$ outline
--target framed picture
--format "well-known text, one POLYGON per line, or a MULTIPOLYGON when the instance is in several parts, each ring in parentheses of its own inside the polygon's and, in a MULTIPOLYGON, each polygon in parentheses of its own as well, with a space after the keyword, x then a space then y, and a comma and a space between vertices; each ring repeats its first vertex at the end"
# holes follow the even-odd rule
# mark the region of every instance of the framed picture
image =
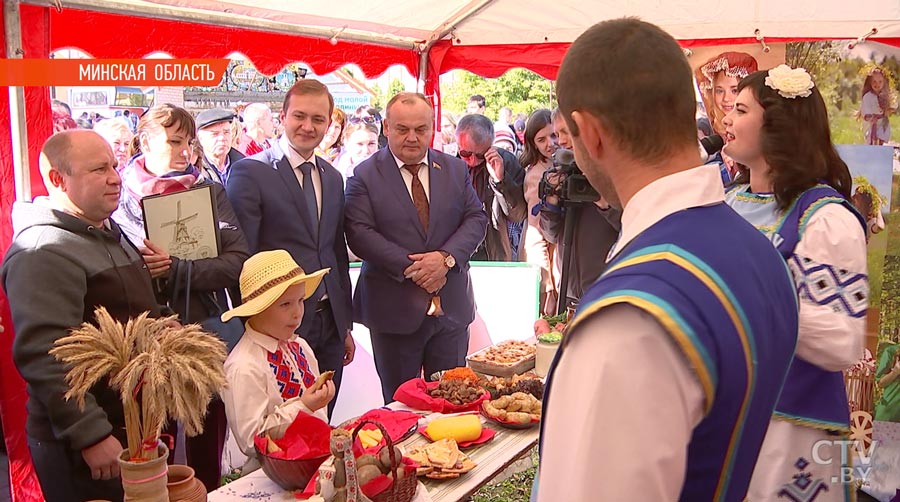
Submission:
POLYGON ((175 193, 144 197, 141 201, 145 230, 148 239, 162 247, 171 255, 183 259, 199 259, 219 256, 220 242, 218 221, 211 185, 202 186, 175 193))

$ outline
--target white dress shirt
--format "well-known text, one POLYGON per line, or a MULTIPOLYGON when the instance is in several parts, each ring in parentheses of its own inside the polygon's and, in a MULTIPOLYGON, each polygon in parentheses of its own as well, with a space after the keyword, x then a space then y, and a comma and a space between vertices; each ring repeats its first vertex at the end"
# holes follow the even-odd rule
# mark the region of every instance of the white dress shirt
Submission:
MULTIPOLYGON (((418 171, 418 177, 424 189, 426 197, 430 204, 430 176, 427 152, 424 158, 419 162, 423 164, 418 171)), ((391 153, 396 163, 412 200, 412 187, 413 175, 407 169, 402 168, 406 164, 391 153)))
POLYGON ((229 427, 241 451, 250 459, 246 465, 255 465, 254 437, 261 432, 274 427, 291 424, 300 411, 316 416, 327 423, 327 406, 314 412, 305 406, 299 397, 284 400, 273 370, 267 360, 268 354, 282 348, 285 361, 291 366, 293 371, 297 371, 292 357, 287 357, 287 342, 297 342, 306 358, 311 373, 317 377, 319 373, 318 363, 313 351, 306 341, 296 335, 285 343, 252 329, 248 321, 243 336, 226 360, 224 368, 228 386, 222 393, 229 427))
MULTIPOLYGON (((677 501, 684 482, 688 446, 694 429, 704 417, 704 396, 699 380, 681 351, 654 318, 636 307, 622 304, 605 308, 575 330, 581 334, 570 339, 554 375, 544 432, 537 501, 677 501)), ((623 210, 621 238, 609 256, 614 256, 639 234, 667 216, 684 209, 723 202, 724 196, 717 166, 702 166, 661 178, 648 185, 635 194, 623 210)))
POLYGON ((312 162, 311 176, 316 196, 317 209, 318 213, 317 218, 321 218, 322 200, 322 193, 321 174, 314 154, 307 158, 305 158, 298 152, 290 144, 285 135, 283 134, 279 140, 279 146, 287 157, 291 167, 301 187, 305 189, 305 185, 306 181, 299 166, 305 162, 312 162))

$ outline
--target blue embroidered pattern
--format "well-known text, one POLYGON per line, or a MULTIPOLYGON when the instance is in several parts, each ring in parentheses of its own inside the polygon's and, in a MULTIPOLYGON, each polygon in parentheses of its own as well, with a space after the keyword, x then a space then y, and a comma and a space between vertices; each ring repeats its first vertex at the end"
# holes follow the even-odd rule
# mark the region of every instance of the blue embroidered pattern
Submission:
POLYGON ((829 307, 836 313, 843 313, 855 318, 862 318, 866 316, 869 294, 869 287, 867 275, 836 268, 795 254, 790 259, 790 266, 797 283, 799 297, 815 304, 829 307))

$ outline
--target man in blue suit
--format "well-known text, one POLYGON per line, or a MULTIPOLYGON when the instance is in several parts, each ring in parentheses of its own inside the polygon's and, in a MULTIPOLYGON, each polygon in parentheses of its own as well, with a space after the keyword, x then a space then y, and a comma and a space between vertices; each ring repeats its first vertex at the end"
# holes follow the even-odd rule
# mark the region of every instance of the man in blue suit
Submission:
POLYGON ((381 381, 384 400, 390 402, 399 384, 419 375, 465 365, 470 326, 475 310, 468 260, 485 236, 487 217, 473 187, 465 164, 460 160, 429 148, 433 134, 434 112, 429 100, 421 94, 403 92, 392 98, 386 108, 386 119, 383 124, 389 145, 357 166, 353 177, 347 180, 345 216, 347 239, 352 251, 364 261, 353 300, 355 321, 365 325, 370 329, 375 362, 381 381))
MULTIPOLYGON (((306 300, 304 316, 298 332, 311 346, 319 363, 320 371, 333 370, 335 389, 339 389, 343 366, 352 362, 355 349, 353 338, 349 334, 352 324, 351 286, 349 276, 349 262, 343 228, 344 214, 343 178, 328 162, 313 153, 330 125, 334 102, 326 86, 313 79, 304 79, 297 82, 286 94, 280 119, 286 131, 273 147, 237 162, 230 173, 226 189, 252 252, 285 248, 305 271, 331 268, 315 293, 306 300)), ((329 417, 336 400, 329 403, 329 417)))

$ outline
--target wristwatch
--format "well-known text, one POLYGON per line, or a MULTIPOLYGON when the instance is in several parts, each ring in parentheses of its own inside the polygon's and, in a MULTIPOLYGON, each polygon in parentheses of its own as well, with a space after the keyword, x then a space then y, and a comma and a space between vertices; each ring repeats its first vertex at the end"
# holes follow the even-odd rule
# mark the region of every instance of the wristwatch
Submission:
POLYGON ((450 254, 444 251, 439 251, 444 257, 444 264, 448 269, 452 269, 456 264, 455 258, 450 254))

